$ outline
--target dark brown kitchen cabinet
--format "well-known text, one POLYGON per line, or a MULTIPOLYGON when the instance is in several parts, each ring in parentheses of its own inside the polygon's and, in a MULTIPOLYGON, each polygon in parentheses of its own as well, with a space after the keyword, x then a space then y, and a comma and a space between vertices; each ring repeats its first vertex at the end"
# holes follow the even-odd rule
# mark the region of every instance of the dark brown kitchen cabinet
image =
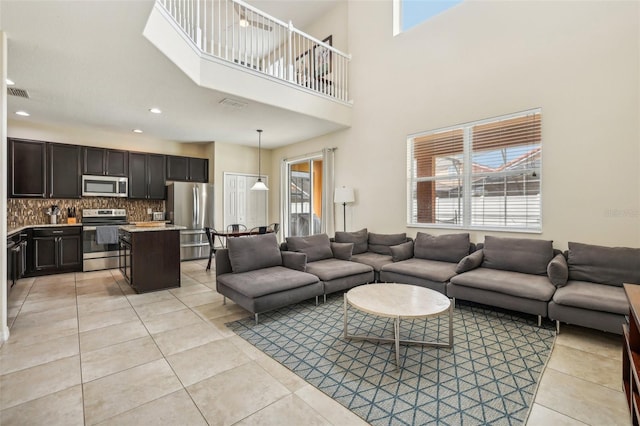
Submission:
POLYGON ((165 156, 158 154, 152 154, 129 152, 129 198, 148 199, 165 199, 165 156))
POLYGON ((32 253, 31 275, 42 275, 67 272, 77 272, 82 271, 82 227, 78 226, 69 226, 67 227, 55 227, 37 228, 33 229, 30 246, 32 253))
POLYGON ((48 143, 48 158, 47 162, 48 168, 48 196, 51 198, 80 198, 81 194, 81 175, 80 171, 81 157, 81 147, 74 145, 48 143))
POLYGON ((128 177, 128 155, 127 151, 93 147, 83 147, 83 174, 94 175, 100 175, 124 177, 128 177))
POLYGON ((10 197, 15 198, 45 198, 47 194, 46 183, 46 142, 17 139, 8 139, 8 147, 9 151, 8 160, 8 192, 10 197))
POLYGON ((167 156, 167 180, 174 181, 208 182, 208 159, 186 157, 174 156, 167 156))

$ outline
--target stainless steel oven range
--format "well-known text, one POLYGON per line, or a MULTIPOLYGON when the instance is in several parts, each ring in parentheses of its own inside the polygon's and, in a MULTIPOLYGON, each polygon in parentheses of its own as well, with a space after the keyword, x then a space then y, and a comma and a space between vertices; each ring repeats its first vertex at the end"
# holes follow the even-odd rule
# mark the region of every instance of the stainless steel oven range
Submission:
POLYGON ((122 209, 84 209, 82 212, 83 236, 83 271, 91 271, 118 268, 118 249, 117 232, 115 232, 116 237, 113 243, 110 241, 98 243, 97 234, 96 230, 98 227, 124 225, 128 223, 127 218, 126 210, 122 209))

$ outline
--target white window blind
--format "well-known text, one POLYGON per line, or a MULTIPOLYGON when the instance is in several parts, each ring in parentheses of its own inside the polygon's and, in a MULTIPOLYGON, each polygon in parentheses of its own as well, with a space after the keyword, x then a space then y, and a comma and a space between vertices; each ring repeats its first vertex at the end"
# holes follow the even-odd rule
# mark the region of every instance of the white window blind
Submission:
POLYGON ((449 227, 541 231, 541 111, 537 109, 520 113, 469 123, 410 136, 407 142, 408 200, 408 225, 413 226, 440 226, 449 227))

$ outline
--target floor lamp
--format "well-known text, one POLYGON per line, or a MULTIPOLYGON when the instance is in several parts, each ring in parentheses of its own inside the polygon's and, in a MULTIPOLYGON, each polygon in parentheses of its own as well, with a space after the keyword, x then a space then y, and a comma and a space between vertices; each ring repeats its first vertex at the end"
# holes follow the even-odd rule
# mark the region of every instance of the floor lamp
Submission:
POLYGON ((339 204, 343 204, 343 221, 344 231, 346 231, 346 204, 355 202, 355 196, 353 188, 345 187, 344 186, 340 188, 335 188, 334 199, 334 203, 339 204))

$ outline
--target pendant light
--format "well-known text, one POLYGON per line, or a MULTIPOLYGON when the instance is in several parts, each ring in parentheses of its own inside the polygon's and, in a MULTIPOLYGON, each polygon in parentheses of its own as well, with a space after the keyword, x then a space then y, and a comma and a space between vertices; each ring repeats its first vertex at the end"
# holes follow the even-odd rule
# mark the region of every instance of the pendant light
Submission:
POLYGON ((261 177, 261 135, 263 130, 259 129, 256 131, 258 132, 259 140, 259 169, 258 178, 254 185, 251 188, 251 190, 260 191, 268 191, 268 188, 262 180, 261 177))

